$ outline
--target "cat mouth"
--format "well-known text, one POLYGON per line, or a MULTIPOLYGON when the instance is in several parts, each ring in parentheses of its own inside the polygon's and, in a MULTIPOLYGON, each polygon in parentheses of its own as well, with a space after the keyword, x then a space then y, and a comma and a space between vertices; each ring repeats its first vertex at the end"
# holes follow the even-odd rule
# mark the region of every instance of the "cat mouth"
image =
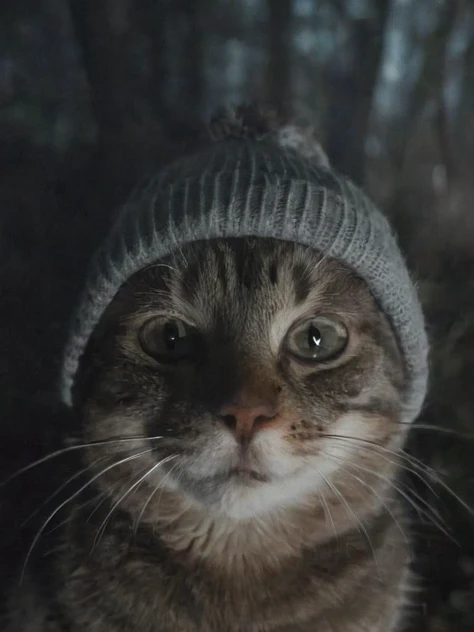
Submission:
POLYGON ((229 471, 229 479, 235 479, 245 481, 268 482, 268 477, 261 473, 247 466, 243 465, 239 465, 229 471))

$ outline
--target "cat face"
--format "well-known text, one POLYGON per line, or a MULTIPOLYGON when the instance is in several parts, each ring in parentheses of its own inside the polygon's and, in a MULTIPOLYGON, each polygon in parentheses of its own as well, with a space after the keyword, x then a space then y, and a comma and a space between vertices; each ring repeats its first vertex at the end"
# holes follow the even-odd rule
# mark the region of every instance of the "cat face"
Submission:
POLYGON ((400 440, 398 419, 405 378, 401 353, 390 326, 365 284, 348 267, 301 246, 273 240, 245 238, 194 243, 135 275, 122 287, 95 330, 81 362, 74 395, 82 416, 85 439, 105 442, 87 453, 90 463, 100 460, 103 471, 96 482, 126 509, 141 516, 159 512, 159 500, 163 493, 180 495, 211 512, 240 520, 330 496, 330 503, 349 513, 339 490, 356 505, 374 499, 365 488, 383 489, 396 463, 390 456, 400 440))

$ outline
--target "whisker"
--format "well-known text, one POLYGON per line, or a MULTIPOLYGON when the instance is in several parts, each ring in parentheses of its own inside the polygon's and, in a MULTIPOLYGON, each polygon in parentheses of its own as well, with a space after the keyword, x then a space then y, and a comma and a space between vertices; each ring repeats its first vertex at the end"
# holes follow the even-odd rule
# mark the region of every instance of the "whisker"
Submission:
MULTIPOLYGON (((458 543, 449 532, 444 521, 430 504, 412 489, 410 489, 410 493, 421 503, 427 507, 429 511, 426 510, 421 507, 405 492, 391 480, 384 476, 368 468, 362 466, 351 461, 348 465, 366 472, 382 480, 390 486, 402 496, 417 512, 422 514, 440 530, 445 535, 454 543, 458 545, 458 543)), ((334 459, 346 463, 344 460, 332 455, 330 456, 334 459)))
POLYGON ((160 483, 160 489, 161 489, 159 498, 158 499, 158 506, 160 505, 163 494, 165 487, 163 484, 166 480, 167 477, 177 468, 178 468, 178 473, 176 478, 176 482, 179 484, 180 480, 182 477, 185 471, 181 464, 179 462, 173 466, 172 467, 160 483))
MULTIPOLYGON (((387 511, 393 520, 401 534, 404 540, 410 556, 412 555, 411 547, 408 538, 396 517, 387 504, 381 497, 375 489, 353 473, 346 468, 339 465, 340 469, 353 478, 375 495, 381 504, 387 511)), ((325 452, 325 456, 333 460, 333 455, 326 454, 325 452)))
MULTIPOLYGON (((181 479, 185 472, 183 465, 178 463, 178 473, 176 477, 176 482, 178 486, 179 484, 181 479)), ((155 537, 158 529, 158 525, 159 517, 157 517, 153 524, 152 531, 155 537)), ((161 502, 161 498, 163 493, 164 487, 162 487, 161 490, 160 496, 158 500, 158 508, 161 502)))
POLYGON ((328 516, 332 526, 336 540, 340 539, 339 538, 339 535, 335 525, 335 523, 331 513, 330 509, 323 492, 322 490, 318 490, 322 505, 325 516, 328 516))
POLYGON ((37 509, 32 513, 22 522, 20 526, 23 527, 36 515, 40 512, 43 507, 54 498, 70 483, 74 480, 82 475, 99 463, 107 459, 109 457, 105 456, 98 459, 94 461, 86 467, 76 473, 68 479, 37 507, 37 509))
POLYGON ((395 451, 381 445, 375 441, 359 437, 356 437, 348 435, 344 435, 328 434, 324 433, 321 437, 325 437, 339 439, 346 439, 352 441, 356 441, 371 446, 375 447, 398 458, 402 458, 410 462, 413 466, 417 465, 422 470, 429 474, 435 474, 434 470, 415 457, 406 453, 403 451, 395 451))
POLYGON ((318 470, 318 474, 321 476, 328 486, 337 496, 341 501, 346 509, 352 517, 356 523, 359 531, 363 534, 371 550, 376 568, 378 577, 380 578, 380 570, 376 554, 374 549, 369 535, 365 527, 362 522, 357 516, 350 505, 347 501, 344 496, 330 480, 318 470))
MULTIPOLYGON (((389 463, 397 466, 403 470, 409 472, 414 475, 422 481, 436 498, 439 498, 439 496, 430 484, 418 470, 422 470, 423 474, 429 475, 432 478, 436 478, 433 471, 425 466, 420 460, 418 465, 416 462, 412 462, 411 458, 407 455, 398 453, 374 442, 368 442, 371 444, 369 448, 367 445, 358 446, 358 448, 370 453, 375 454, 389 463), (387 452, 396 457, 397 460, 388 459, 388 457, 378 453, 374 448, 382 451, 387 452), (407 461, 413 467, 409 467, 398 461, 407 461)), ((324 435, 325 437, 335 439, 340 439, 347 442, 358 441, 358 438, 339 435, 324 435)), ((360 441, 366 441, 361 439, 360 439, 360 441)))
POLYGON ((164 464, 177 457, 179 454, 174 454, 164 458, 147 470, 147 472, 136 481, 114 504, 106 516, 98 530, 92 547, 92 551, 95 549, 101 538, 106 528, 107 523, 113 513, 123 500, 152 473, 159 467, 164 464))
POLYGON ((161 487, 161 492, 160 496, 158 500, 158 506, 160 505, 161 499, 163 493, 164 485, 166 478, 170 476, 173 471, 180 465, 179 462, 172 466, 159 485, 154 488, 148 497, 141 510, 134 524, 133 530, 136 535, 137 531, 142 518, 146 509, 154 495, 161 487))
MULTIPOLYGON (((474 515, 474 509, 470 506, 432 469, 410 455, 404 454, 399 456, 411 463, 411 466, 430 476, 434 483, 440 486, 466 510, 471 516, 474 515)), ((334 435, 324 434, 325 437, 337 439, 344 439, 352 441, 358 441, 370 444, 384 451, 387 451, 397 456, 397 453, 389 450, 378 444, 377 443, 355 437, 339 435, 334 435)), ((437 497, 439 496, 425 480, 424 482, 433 494, 437 497)))
MULTIPOLYGON (((116 490, 123 485, 123 476, 118 482, 114 484, 112 488, 104 491, 100 496, 104 496, 91 512, 86 519, 86 523, 90 521, 94 515, 107 500, 113 498, 116 490)), ((139 475, 150 467, 148 464, 139 470, 139 475)))
MULTIPOLYGON (((104 501, 108 494, 108 491, 104 491, 82 503, 77 506, 77 511, 79 512, 89 504, 100 499, 99 505, 104 501)), ((74 518, 73 514, 69 514, 66 519, 60 522, 50 529, 44 532, 44 535, 49 535, 60 529, 74 518)))
POLYGON ((100 440, 92 441, 88 443, 78 444, 72 445, 53 452, 18 470, 5 479, 4 481, 0 482, 0 488, 6 485, 17 477, 35 467, 67 453, 74 451, 98 446, 135 441, 146 439, 147 440, 154 440, 163 439, 166 437, 160 436, 133 435, 135 436, 129 436, 100 440))
POLYGON ((465 501, 444 481, 440 477, 436 477, 435 482, 439 485, 455 500, 472 516, 474 515, 474 511, 472 507, 465 501))
POLYGON ((159 488, 157 485, 151 492, 148 497, 143 506, 137 518, 134 523, 133 530, 135 535, 136 535, 139 525, 149 503, 159 488))
MULTIPOLYGON (((87 517, 86 522, 90 521, 94 515, 100 508, 108 499, 112 499, 116 491, 119 487, 123 485, 123 476, 121 481, 120 479, 116 484, 113 485, 112 489, 103 492, 103 498, 98 503, 87 517)), ((143 472, 149 468, 148 464, 139 470, 139 476, 143 472)))
POLYGON ((464 433, 448 427, 429 424, 405 422, 401 421, 396 422, 397 425, 406 426, 411 429, 425 431, 430 431, 437 432, 455 437, 459 439, 465 439, 474 440, 474 433, 464 433))
POLYGON ((111 490, 104 490, 99 496, 101 499, 89 514, 86 519, 86 524, 90 521, 94 515, 100 508, 114 493, 117 488, 122 484, 122 479, 115 484, 113 486, 111 490))
POLYGON ((127 456, 126 458, 115 462, 97 474, 71 496, 60 504, 50 515, 42 525, 35 536, 31 545, 28 550, 22 569, 20 577, 20 584, 24 583, 23 582, 27 564, 34 549, 41 536, 48 525, 57 513, 66 505, 73 500, 96 480, 112 468, 140 457, 145 454, 153 451, 153 447, 137 454, 127 456))

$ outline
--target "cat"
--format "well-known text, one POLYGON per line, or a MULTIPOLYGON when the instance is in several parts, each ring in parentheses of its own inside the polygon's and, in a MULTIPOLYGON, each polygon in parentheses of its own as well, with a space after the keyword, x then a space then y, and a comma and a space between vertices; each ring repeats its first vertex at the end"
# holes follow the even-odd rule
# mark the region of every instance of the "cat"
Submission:
POLYGON ((406 430, 400 419, 408 374, 397 334, 364 280, 348 265, 308 247, 282 240, 258 237, 207 239, 187 244, 133 274, 121 287, 102 315, 83 353, 73 388, 74 407, 82 424, 78 453, 88 478, 60 509, 66 518, 56 531, 57 542, 39 581, 27 569, 22 587, 12 595, 7 632, 315 632, 400 632, 413 585, 406 513, 397 485, 406 430))

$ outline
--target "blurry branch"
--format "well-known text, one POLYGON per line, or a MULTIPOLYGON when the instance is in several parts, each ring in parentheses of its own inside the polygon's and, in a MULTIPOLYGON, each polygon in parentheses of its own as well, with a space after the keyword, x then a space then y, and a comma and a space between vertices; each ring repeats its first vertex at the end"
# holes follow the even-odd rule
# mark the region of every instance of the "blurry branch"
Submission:
POLYGON ((284 117, 289 112, 292 88, 291 83, 291 27, 292 5, 291 0, 267 0, 268 12, 268 26, 269 30, 267 80, 267 100, 279 110, 284 117))

